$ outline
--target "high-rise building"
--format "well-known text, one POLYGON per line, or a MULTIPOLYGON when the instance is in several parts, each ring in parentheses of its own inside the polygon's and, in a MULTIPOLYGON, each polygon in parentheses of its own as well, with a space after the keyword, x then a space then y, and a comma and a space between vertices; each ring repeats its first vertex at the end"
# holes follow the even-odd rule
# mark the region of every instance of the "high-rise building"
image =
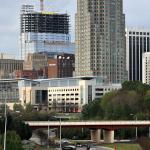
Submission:
POLYGON ((128 73, 128 80, 133 81, 142 81, 142 54, 145 52, 150 52, 150 30, 139 28, 126 28, 126 58, 127 66, 126 66, 128 73))
POLYGON ((69 16, 66 14, 60 14, 52 12, 47 12, 41 11, 43 12, 38 12, 34 11, 34 7, 31 5, 23 5, 21 11, 21 38, 21 58, 24 59, 27 55, 28 53, 32 53, 44 51, 62 51, 60 52, 74 51, 74 49, 75 45, 71 43, 71 40, 69 32, 69 16))
POLYGON ((77 0, 76 28, 76 47, 75 68, 75 72, 76 76, 88 76, 92 75, 97 76, 102 76, 107 78, 109 82, 118 83, 123 82, 126 78, 127 73, 126 72, 126 62, 125 39, 125 16, 123 13, 123 4, 122 0, 77 0))

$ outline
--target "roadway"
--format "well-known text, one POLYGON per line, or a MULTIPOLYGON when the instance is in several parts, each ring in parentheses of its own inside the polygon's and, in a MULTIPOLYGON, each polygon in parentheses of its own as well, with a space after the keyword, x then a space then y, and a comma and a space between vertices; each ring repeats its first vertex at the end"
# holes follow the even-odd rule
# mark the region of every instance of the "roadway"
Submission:
MULTIPOLYGON (((93 147, 92 147, 88 150, 114 150, 112 148, 108 148, 100 146, 95 146, 93 147)), ((76 150, 87 150, 87 148, 85 147, 77 147, 76 150)), ((55 149, 58 150, 60 150, 60 148, 55 149)))
MULTIPOLYGON (((93 146, 95 147, 91 147, 90 150, 114 150, 112 148, 108 148, 99 146, 93 146)), ((78 148, 75 150, 86 150, 88 149, 84 147, 82 148, 78 148)))

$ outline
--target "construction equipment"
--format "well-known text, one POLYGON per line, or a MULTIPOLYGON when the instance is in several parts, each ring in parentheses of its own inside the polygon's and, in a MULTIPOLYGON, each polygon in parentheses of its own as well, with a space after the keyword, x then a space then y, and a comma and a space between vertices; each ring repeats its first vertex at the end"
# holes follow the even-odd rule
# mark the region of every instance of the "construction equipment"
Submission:
POLYGON ((40 0, 40 11, 43 12, 44 10, 44 0, 40 0))

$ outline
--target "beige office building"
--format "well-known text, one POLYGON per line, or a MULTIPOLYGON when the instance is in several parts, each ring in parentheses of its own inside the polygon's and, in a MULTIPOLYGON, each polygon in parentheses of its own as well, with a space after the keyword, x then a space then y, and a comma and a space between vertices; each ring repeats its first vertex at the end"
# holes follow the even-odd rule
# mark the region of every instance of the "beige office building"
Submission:
POLYGON ((123 4, 122 0, 77 0, 76 28, 76 43, 75 72, 76 76, 102 76, 107 78, 110 83, 121 83, 126 80, 126 59, 125 36, 125 16, 123 13, 123 4))
POLYGON ((1 57, 0 60, 0 79, 12 78, 10 77, 12 77, 12 73, 16 70, 22 70, 23 68, 23 60, 17 60, 8 58, 4 57, 6 58, 1 57))

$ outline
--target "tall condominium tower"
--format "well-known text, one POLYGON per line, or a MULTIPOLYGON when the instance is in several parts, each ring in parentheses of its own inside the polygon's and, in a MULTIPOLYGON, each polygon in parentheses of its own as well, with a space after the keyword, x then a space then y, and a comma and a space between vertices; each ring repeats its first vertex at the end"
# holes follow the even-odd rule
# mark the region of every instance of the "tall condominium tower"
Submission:
POLYGON ((126 71, 125 67, 126 63, 125 40, 125 16, 123 13, 123 4, 122 0, 77 0, 76 28, 76 51, 75 72, 76 76, 102 76, 108 79, 109 82, 118 83, 123 82, 126 78, 126 71))
POLYGON ((34 7, 31 5, 23 5, 21 11, 21 38, 21 56, 23 60, 27 55, 29 53, 39 52, 44 51, 56 51, 65 52, 72 51, 74 50, 74 46, 71 42, 69 31, 69 16, 66 14, 61 14, 50 12, 36 12, 34 11, 34 7))
POLYGON ((150 52, 150 30, 146 29, 138 28, 126 28, 126 52, 127 60, 126 58, 127 66, 128 76, 128 80, 133 81, 142 81, 142 54, 145 52, 150 52))

